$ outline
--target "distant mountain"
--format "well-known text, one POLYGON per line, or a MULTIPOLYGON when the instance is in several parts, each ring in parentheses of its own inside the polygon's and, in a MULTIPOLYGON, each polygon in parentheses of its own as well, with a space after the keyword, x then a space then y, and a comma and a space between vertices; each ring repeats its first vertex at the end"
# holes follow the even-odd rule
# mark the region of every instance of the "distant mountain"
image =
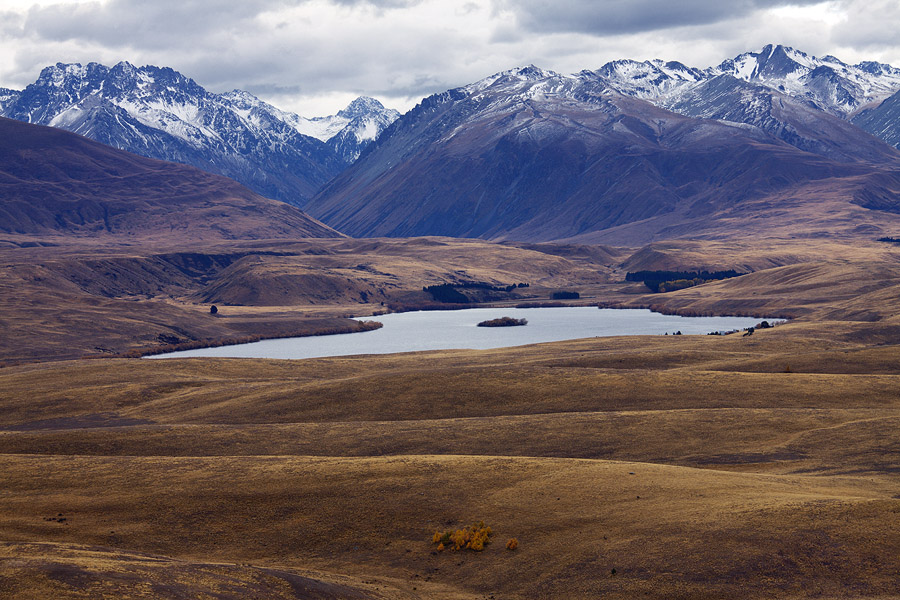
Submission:
POLYGON ((852 118, 853 124, 885 141, 895 147, 900 148, 900 91, 887 99, 877 106, 860 112, 852 118))
POLYGON ((37 81, 20 92, 0 89, 0 116, 62 128, 115 147, 145 156, 188 164, 235 179, 265 196, 301 206, 325 183, 349 164, 392 114, 372 99, 360 99, 352 116, 335 129, 333 143, 303 133, 304 118, 278 109, 243 91, 212 94, 192 80, 171 69, 148 66, 138 68, 124 61, 110 68, 99 64, 58 64, 44 69, 37 81))
POLYGON ((872 62, 849 65, 832 56, 818 58, 792 48, 780 45, 767 45, 759 53, 749 52, 725 61, 711 71, 712 75, 725 74, 776 89, 794 97, 808 100, 821 110, 845 117, 867 103, 881 100, 900 89, 900 70, 889 65, 872 62))
POLYGON ((115 239, 130 242, 150 239, 179 241, 319 237, 340 237, 338 233, 288 204, 265 198, 229 179, 184 165, 150 159, 125 152, 59 129, 0 118, 0 232, 8 234, 53 235, 115 239))
MULTIPOLYGON (((810 183, 838 191, 841 214, 863 215, 862 207, 887 211, 898 209, 900 154, 843 121, 812 109, 806 114, 777 94, 768 96, 774 103, 759 115, 769 114, 785 127, 810 116, 819 119, 797 131, 813 153, 786 142, 762 122, 758 125, 683 116, 613 90, 606 80, 591 72, 567 77, 531 66, 496 74, 473 84, 431 96, 392 124, 361 159, 325 187, 307 206, 312 215, 353 236, 394 236, 437 235, 523 241, 578 240, 636 244, 668 237, 734 235, 753 217, 757 226, 772 215, 773 197, 786 197, 805 208, 816 201, 810 183), (834 136, 847 146, 839 148, 818 136, 834 136)), ((863 216, 853 227, 873 220, 863 216)))
POLYGON ((616 91, 663 105, 670 103, 673 94, 686 98, 702 95, 703 90, 694 90, 723 75, 775 90, 780 93, 808 103, 813 107, 845 119, 861 108, 880 101, 900 90, 900 69, 876 62, 862 62, 856 65, 849 65, 832 56, 818 58, 784 45, 767 45, 759 52, 747 52, 726 60, 716 67, 701 70, 677 63, 658 60, 641 62, 621 60, 608 63, 592 73, 616 91))
POLYGON ((5 107, 17 99, 21 92, 5 88, 0 88, 0 112, 4 111, 5 107))
POLYGON ((335 115, 308 119, 299 118, 291 123, 299 132, 325 141, 348 165, 356 160, 364 148, 374 140, 383 130, 401 115, 397 110, 385 108, 377 99, 366 97, 359 97, 335 115))
POLYGON ((895 149, 845 120, 815 108, 807 101, 798 99, 768 87, 726 75, 718 75, 675 93, 658 102, 660 106, 686 116, 752 125, 797 148, 820 155, 839 162, 894 162, 900 157, 895 149))
POLYGON ((709 78, 709 73, 699 69, 687 67, 679 62, 665 62, 656 58, 656 60, 640 62, 631 60, 617 60, 606 64, 594 72, 583 71, 580 76, 591 79, 591 75, 608 84, 613 89, 622 94, 648 100, 667 96, 670 93, 681 88, 704 81, 709 78))

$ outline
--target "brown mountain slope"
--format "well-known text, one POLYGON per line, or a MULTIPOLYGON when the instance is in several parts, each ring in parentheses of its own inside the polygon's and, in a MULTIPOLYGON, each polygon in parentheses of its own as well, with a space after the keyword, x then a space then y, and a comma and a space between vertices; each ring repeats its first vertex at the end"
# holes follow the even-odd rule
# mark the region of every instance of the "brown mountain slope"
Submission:
MULTIPOLYGON (((900 156, 885 146, 875 162, 870 151, 872 137, 860 131, 843 146, 844 155, 860 155, 860 162, 838 161, 797 148, 752 125, 686 117, 663 110, 643 101, 614 94, 599 84, 549 74, 532 68, 502 74, 495 79, 433 96, 393 124, 367 154, 325 188, 307 207, 311 214, 353 236, 441 235, 499 240, 539 241, 566 240, 583 243, 642 244, 657 240, 691 237, 740 237, 750 233, 767 235, 772 226, 787 223, 787 235, 823 232, 869 236, 887 222, 898 222, 896 198, 900 185, 900 156)), ((814 130, 828 132, 827 121, 814 130)))
POLYGON ((187 166, 139 157, 55 128, 43 127, 0 118, 0 232, 12 234, 141 239, 182 239, 204 240, 317 237, 337 237, 341 235, 288 205, 262 197, 232 180, 187 166))

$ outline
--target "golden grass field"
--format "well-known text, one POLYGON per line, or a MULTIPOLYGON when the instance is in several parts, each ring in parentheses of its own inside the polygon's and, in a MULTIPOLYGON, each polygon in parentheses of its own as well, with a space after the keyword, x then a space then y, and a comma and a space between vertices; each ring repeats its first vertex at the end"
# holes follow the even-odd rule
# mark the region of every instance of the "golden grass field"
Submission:
MULTIPOLYGON (((54 270, 49 252, 39 276, 55 281, 49 296, 34 296, 47 282, 24 279, 25 264, 44 250, 6 251, 2 283, 23 295, 2 301, 4 366, 0 374, 0 598, 356 598, 367 599, 694 598, 900 598, 900 269, 891 245, 784 244, 767 255, 749 244, 725 257, 719 243, 671 244, 608 256, 555 247, 551 252, 479 242, 334 240, 323 242, 332 253, 253 257, 204 287, 177 280, 164 290, 103 297, 54 270), (311 316, 327 320, 381 305, 348 300, 358 285, 386 291, 387 299, 414 298, 422 286, 455 276, 471 262, 479 277, 505 282, 530 281, 535 297, 555 288, 579 289, 588 300, 672 310, 798 316, 795 321, 751 335, 596 338, 507 349, 331 358, 296 361, 225 359, 77 359, 95 344, 124 352, 176 327, 210 336, 258 332, 311 316), (229 281, 276 270, 289 279, 296 265, 320 268, 338 282, 341 271, 362 265, 355 280, 345 273, 340 300, 328 304, 309 295, 295 304, 222 307, 225 316, 215 320, 198 296, 229 281), (756 274, 655 296, 620 281, 627 269, 753 265, 756 274), (481 520, 494 530, 484 552, 437 550, 431 535, 481 520), (520 543, 514 552, 504 548, 509 537, 520 543)), ((119 262, 118 281, 137 272, 132 261, 119 262)), ((276 287, 287 300, 300 293, 284 281, 276 287)), ((52 259, 82 262, 81 249, 52 259)))

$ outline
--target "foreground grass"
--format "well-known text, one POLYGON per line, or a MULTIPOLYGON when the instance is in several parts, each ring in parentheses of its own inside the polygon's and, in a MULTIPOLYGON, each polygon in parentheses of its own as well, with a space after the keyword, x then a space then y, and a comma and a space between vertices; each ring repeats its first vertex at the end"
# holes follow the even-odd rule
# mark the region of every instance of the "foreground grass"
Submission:
POLYGON ((220 359, 79 361, 29 364, 0 370, 0 540, 0 588, 12 597, 181 597, 189 595, 342 598, 595 598, 793 598, 896 597, 896 575, 900 568, 900 449, 894 441, 900 420, 899 347, 872 343, 885 334, 885 323, 788 324, 747 338, 696 336, 592 339, 508 349, 287 361, 220 359), (477 554, 433 553, 432 533, 483 520, 498 540, 519 539, 515 553, 496 543, 477 554))

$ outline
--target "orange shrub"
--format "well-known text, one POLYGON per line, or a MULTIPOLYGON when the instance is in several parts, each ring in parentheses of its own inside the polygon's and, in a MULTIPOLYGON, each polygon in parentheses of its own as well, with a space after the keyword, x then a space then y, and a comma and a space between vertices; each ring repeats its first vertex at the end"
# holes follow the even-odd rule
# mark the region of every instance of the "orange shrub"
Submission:
POLYGON ((518 542, 516 538, 510 538, 507 543, 506 546, 507 549, 512 551, 517 549, 518 545, 518 542))
POLYGON ((491 528, 486 526, 482 520, 470 526, 452 532, 448 531, 444 532, 435 532, 432 539, 433 543, 439 544, 438 551, 445 549, 449 543, 453 544, 453 550, 458 550, 469 549, 478 552, 482 551, 486 545, 490 543, 490 536, 493 534, 491 528))

